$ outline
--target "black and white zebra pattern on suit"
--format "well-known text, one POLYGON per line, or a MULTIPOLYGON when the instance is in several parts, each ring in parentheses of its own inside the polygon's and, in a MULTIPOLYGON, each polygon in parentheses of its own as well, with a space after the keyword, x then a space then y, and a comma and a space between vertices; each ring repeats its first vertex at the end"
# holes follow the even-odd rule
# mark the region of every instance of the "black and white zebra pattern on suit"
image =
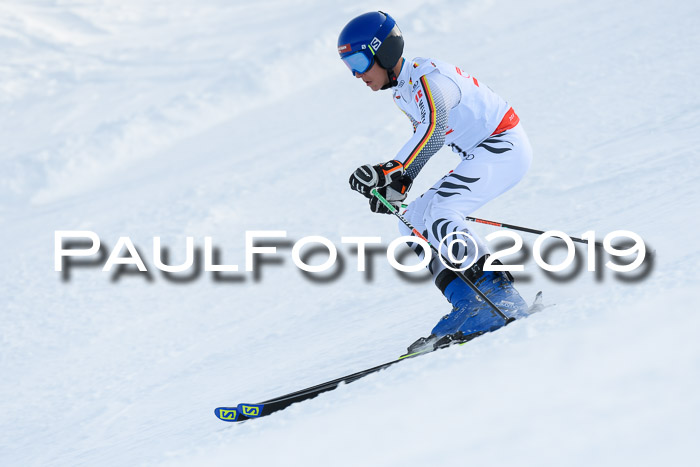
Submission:
POLYGON ((468 184, 477 182, 480 178, 472 178, 452 173, 443 178, 443 182, 439 186, 435 194, 442 197, 449 197, 459 195, 461 190, 471 191, 468 184))

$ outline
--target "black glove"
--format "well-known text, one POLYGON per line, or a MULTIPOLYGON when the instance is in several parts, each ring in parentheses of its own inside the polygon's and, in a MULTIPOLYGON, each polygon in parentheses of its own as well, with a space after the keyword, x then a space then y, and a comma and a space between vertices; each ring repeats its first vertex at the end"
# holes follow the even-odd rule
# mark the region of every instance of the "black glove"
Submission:
POLYGON ((374 188, 382 188, 403 177, 404 173, 403 165, 398 160, 392 160, 387 162, 373 166, 368 164, 360 167, 351 175, 349 182, 352 189, 362 194, 367 198, 371 198, 371 190, 374 188))
MULTIPOLYGON (((387 187, 379 188, 376 190, 388 201, 393 205, 395 209, 399 210, 402 202, 406 199, 409 188, 410 189, 412 182, 408 177, 404 175, 391 183, 387 187)), ((377 213, 391 214, 391 211, 375 196, 371 196, 369 202, 371 211, 377 213)))

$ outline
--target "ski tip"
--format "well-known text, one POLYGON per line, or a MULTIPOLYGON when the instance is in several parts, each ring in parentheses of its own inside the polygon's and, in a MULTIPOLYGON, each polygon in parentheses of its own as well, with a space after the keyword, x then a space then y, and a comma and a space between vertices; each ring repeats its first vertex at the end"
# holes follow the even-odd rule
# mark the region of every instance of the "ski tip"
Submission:
POLYGON ((262 415, 263 404, 238 404, 237 408, 239 413, 249 418, 256 418, 262 415))
POLYGON ((217 407, 214 412, 217 418, 223 421, 230 422, 234 422, 238 420, 239 416, 239 411, 237 407, 217 407))
POLYGON ((532 304, 527 311, 528 315, 532 315, 533 314, 541 311, 548 307, 554 305, 544 305, 543 298, 543 294, 540 290, 536 295, 535 299, 534 299, 532 304))

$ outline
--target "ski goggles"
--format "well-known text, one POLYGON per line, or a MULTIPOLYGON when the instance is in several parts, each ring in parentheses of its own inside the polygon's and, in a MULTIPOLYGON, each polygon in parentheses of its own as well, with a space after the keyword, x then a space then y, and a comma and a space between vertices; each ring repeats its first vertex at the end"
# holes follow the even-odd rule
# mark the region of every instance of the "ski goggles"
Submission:
POLYGON ((374 63, 374 55, 369 48, 366 48, 341 58, 342 60, 354 75, 357 74, 362 74, 368 71, 374 63))

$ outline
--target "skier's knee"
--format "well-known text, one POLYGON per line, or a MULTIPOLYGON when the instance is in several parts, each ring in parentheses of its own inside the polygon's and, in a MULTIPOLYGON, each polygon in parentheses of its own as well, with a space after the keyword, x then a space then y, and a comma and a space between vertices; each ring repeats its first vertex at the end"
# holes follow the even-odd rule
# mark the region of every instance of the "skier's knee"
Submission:
POLYGON ((452 208, 437 205, 434 203, 430 203, 425 210, 423 214, 423 221, 428 229, 439 228, 442 222, 461 219, 465 216, 457 210, 452 208))

